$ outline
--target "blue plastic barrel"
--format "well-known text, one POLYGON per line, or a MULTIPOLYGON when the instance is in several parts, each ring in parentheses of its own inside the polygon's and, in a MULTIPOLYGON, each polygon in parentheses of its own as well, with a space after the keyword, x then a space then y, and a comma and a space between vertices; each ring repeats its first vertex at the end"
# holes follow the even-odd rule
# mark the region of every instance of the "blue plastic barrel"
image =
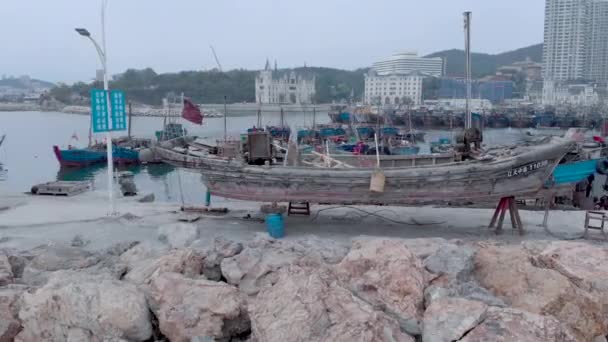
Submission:
POLYGON ((274 238, 280 238, 284 237, 284 223, 283 219, 282 214, 278 213, 274 213, 266 215, 266 222, 267 230, 270 236, 274 238))

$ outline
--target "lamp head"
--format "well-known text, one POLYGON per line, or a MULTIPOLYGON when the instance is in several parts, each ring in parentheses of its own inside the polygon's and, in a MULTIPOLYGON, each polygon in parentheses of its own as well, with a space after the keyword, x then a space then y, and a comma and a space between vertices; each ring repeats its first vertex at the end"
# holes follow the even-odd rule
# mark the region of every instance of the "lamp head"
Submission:
POLYGON ((84 28, 75 28, 75 31, 81 35, 82 36, 86 37, 90 37, 90 34, 88 30, 84 28))

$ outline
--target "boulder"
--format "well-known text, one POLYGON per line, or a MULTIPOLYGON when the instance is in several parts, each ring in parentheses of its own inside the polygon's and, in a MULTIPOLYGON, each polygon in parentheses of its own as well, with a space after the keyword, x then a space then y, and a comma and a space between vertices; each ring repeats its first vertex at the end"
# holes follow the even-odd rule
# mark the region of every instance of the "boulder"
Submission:
POLYGON ((474 267, 474 259, 475 251, 472 247, 461 245, 450 244, 446 243, 439 249, 424 260, 424 264, 427 270, 438 275, 447 275, 452 278, 462 279, 463 280, 469 277, 474 267))
POLYGON ((18 320, 12 319, 5 319, 0 317, 0 342, 11 342, 15 340, 15 338, 19 333, 21 329, 21 325, 18 320))
POLYGON ((52 273, 47 283, 33 293, 25 293, 19 314, 24 330, 17 336, 17 341, 56 341, 73 340, 87 336, 89 341, 116 340, 122 339, 140 341, 150 338, 152 334, 149 311, 144 294, 138 290, 136 286, 128 283, 118 281, 105 275, 93 275, 82 272, 66 271, 59 271, 52 273))
POLYGON ((413 253, 421 259, 425 259, 430 256, 434 254, 445 245, 449 243, 447 239, 441 238, 415 238, 413 239, 405 239, 401 240, 406 247, 413 253))
POLYGON ((464 337, 458 341, 465 342, 484 342, 488 341, 499 342, 510 342, 514 341, 523 342, 545 342, 549 341, 560 342, 574 342, 578 340, 575 337, 561 322, 550 316, 543 316, 511 308, 505 309, 493 308, 489 308, 486 313, 485 319, 464 337))
POLYGON ((190 246, 190 244, 199 238, 199 233, 197 225, 186 223, 176 223, 172 224, 164 225, 158 228, 158 239, 161 241, 166 242, 173 248, 182 248, 190 246))
POLYGON ((488 306, 481 302, 460 298, 451 298, 447 297, 442 299, 435 301, 425 310, 423 321, 423 327, 422 342, 431 342, 457 341, 466 333, 480 323, 484 318, 488 306))
POLYGON ((167 251, 167 248, 157 248, 149 242, 142 242, 135 245, 123 251, 121 251, 126 246, 120 247, 116 246, 116 249, 109 249, 108 252, 116 252, 119 257, 119 262, 127 265, 130 269, 142 262, 147 262, 151 259, 157 258, 161 255, 167 251))
POLYGON ((558 241, 550 243, 542 252, 534 256, 532 260, 536 266, 554 270, 566 277, 578 287, 594 293, 606 299, 603 303, 608 303, 608 249, 604 246, 593 245, 586 242, 558 241))
POLYGON ((133 263, 133 268, 127 272, 123 279, 137 285, 147 285, 156 277, 167 272, 179 273, 192 278, 196 278, 201 277, 205 259, 205 254, 198 250, 189 249, 181 249, 171 250, 170 252, 155 259, 141 260, 133 263))
POLYGON ((189 279, 179 273, 164 273, 153 279, 150 285, 150 304, 158 319, 160 330, 170 341, 190 341, 193 337, 202 336, 212 337, 217 340, 229 340, 231 337, 246 333, 251 329, 247 313, 245 300, 235 287, 221 282, 215 282, 203 279, 189 279))
POLYGON ((210 245, 205 241, 197 240, 191 246, 191 248, 203 251, 205 257, 202 274, 209 280, 218 281, 222 280, 221 263, 224 259, 232 257, 240 253, 243 249, 243 245, 239 243, 220 237, 215 237, 210 245))
POLYGON ((417 333, 415 328, 422 317, 424 290, 430 277, 419 258, 415 255, 399 241, 386 239, 361 239, 354 241, 350 251, 336 267, 336 271, 341 281, 357 296, 375 307, 379 307, 387 313, 398 320, 403 328, 410 333, 417 333))
POLYGON ((4 342, 13 341, 15 337, 21 330, 21 324, 18 318, 18 314, 21 304, 21 298, 23 294, 27 289, 28 286, 13 284, 0 288, 0 342, 4 342))
POLYGON ((274 283, 277 278, 276 272, 281 268, 302 258, 306 258, 320 263, 340 261, 348 249, 330 240, 324 240, 314 237, 308 237, 293 241, 275 240, 265 235, 258 235, 248 243, 240 253, 232 257, 222 259, 221 268, 222 275, 230 284, 237 285, 241 291, 249 295, 255 295, 261 287, 274 283))
POLYGON ((251 319, 253 338, 259 341, 282 341, 286 342, 307 341, 394 341, 413 342, 414 338, 400 331, 398 323, 386 314, 375 310, 371 305, 360 299, 338 283, 336 276, 326 267, 291 265, 277 271, 278 279, 274 285, 263 288, 250 304, 249 309, 251 319))
POLYGON ((14 279, 11 264, 7 255, 3 254, 0 254, 0 287, 3 286, 13 283, 14 279))
POLYGON ((37 248, 32 252, 37 255, 25 266, 23 273, 23 282, 29 285, 38 286, 44 284, 49 276, 50 272, 61 270, 75 270, 90 267, 98 263, 101 259, 100 255, 86 251, 82 249, 63 245, 50 245, 37 248))
POLYGON ((150 193, 143 196, 139 199, 138 198, 138 202, 143 203, 151 203, 155 201, 155 197, 154 193, 150 193))
POLYGON ((479 249, 475 258, 475 276, 480 284, 502 299, 510 306, 537 314, 551 315, 569 326, 580 340, 589 340, 598 335, 607 334, 608 317, 605 313, 601 304, 588 293, 573 285, 567 277, 551 269, 535 267, 531 262, 532 258, 528 251, 520 246, 492 246, 479 249))
POLYGON ((481 302, 491 306, 505 307, 506 305, 503 300, 497 297, 488 290, 482 287, 475 280, 470 280, 462 282, 455 279, 451 279, 445 275, 432 281, 430 285, 425 288, 424 297, 425 304, 428 308, 434 301, 449 297, 457 297, 481 302))

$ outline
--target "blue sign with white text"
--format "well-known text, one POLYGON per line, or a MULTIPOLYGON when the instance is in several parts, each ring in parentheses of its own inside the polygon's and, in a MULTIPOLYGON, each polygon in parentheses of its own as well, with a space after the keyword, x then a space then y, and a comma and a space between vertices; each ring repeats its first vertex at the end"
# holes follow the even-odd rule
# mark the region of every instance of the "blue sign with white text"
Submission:
POLYGON ((123 131, 127 129, 126 109, 124 92, 120 90, 111 90, 110 93, 111 125, 108 119, 107 93, 105 90, 93 89, 91 91, 91 106, 92 124, 93 132, 97 133, 113 131, 123 131))

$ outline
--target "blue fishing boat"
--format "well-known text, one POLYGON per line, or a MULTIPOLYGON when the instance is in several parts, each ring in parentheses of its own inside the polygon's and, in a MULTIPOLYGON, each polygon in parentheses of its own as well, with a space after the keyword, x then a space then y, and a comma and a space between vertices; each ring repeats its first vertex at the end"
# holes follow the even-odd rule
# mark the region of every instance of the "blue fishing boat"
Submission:
POLYGON ((108 159, 106 157, 106 153, 103 149, 91 148, 84 148, 80 149, 76 148, 61 149, 57 146, 54 146, 53 149, 56 157, 61 166, 72 167, 82 167, 104 162, 108 159))
POLYGON ((139 151, 130 148, 117 146, 114 144, 112 154, 114 163, 122 165, 129 164, 135 164, 139 163, 139 151))

